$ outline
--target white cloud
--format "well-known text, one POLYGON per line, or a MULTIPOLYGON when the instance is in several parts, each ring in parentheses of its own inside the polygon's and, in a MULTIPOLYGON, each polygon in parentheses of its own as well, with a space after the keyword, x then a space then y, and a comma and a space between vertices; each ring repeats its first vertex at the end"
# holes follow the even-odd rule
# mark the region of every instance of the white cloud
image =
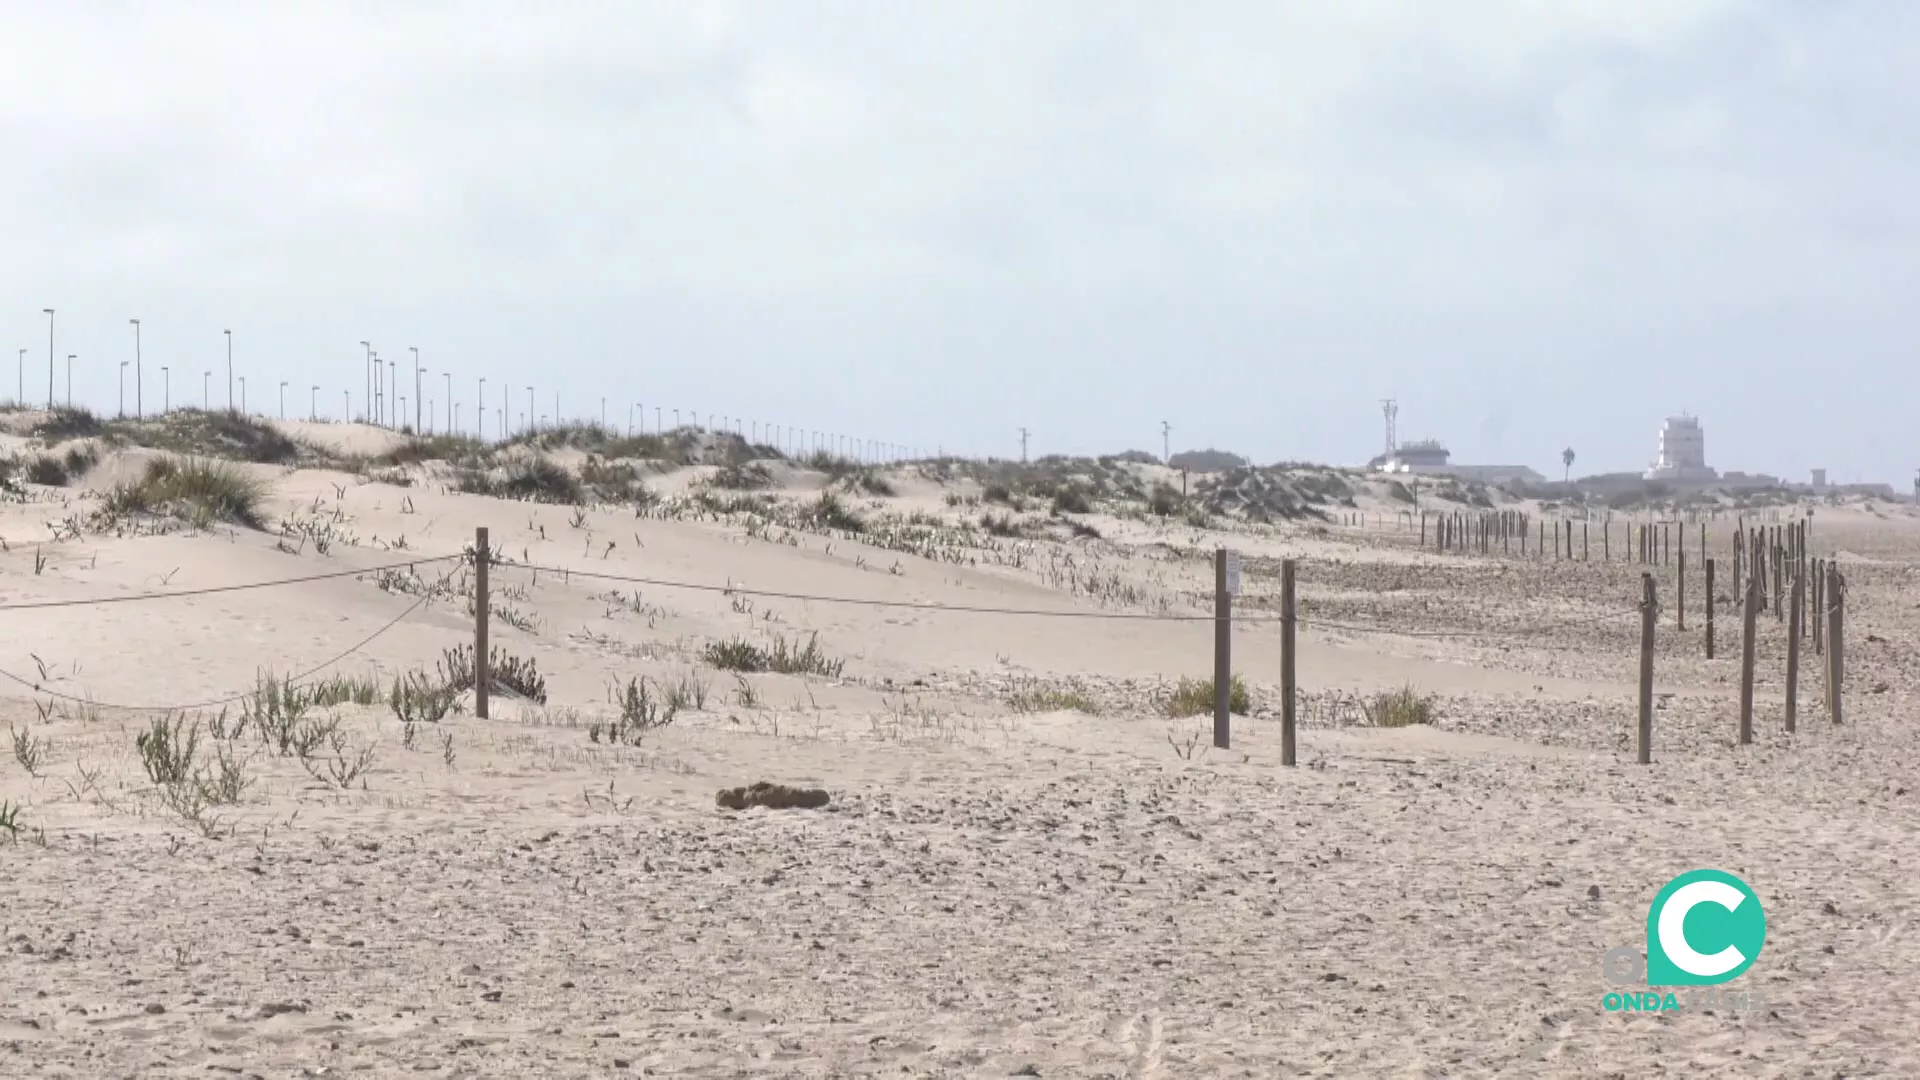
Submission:
MULTIPOLYGON (((199 341, 238 321, 269 363, 349 366, 333 338, 416 342, 514 385, 564 366, 586 400, 638 354, 706 357, 647 374, 678 400, 735 398, 734 411, 807 409, 844 428, 897 404, 916 430, 985 439, 1032 418, 977 381, 1035 379, 1051 436, 1090 448, 1140 442, 1144 416, 1183 408, 1195 438, 1282 456, 1356 456, 1373 448, 1371 400, 1389 392, 1469 451, 1535 460, 1564 444, 1556 402, 1603 394, 1581 461, 1627 468, 1649 452, 1645 430, 1676 403, 1646 400, 1646 383, 1663 381, 1727 433, 1749 422, 1702 405, 1733 357, 1775 364, 1781 383, 1804 359, 1738 321, 1787 299, 1848 342, 1903 309, 1910 252, 1911 127, 1885 81, 1907 83, 1894 24, 1779 3, 1610 0, 1169 4, 1138 1, 926 4, 827 2, 114 4, 78 1, 18 8, 0 45, 0 206, 13 256, 0 264, 0 331, 34 342, 39 308, 53 302, 88 351, 113 349, 128 310, 199 341), (1200 345, 1242 390, 1202 438, 1213 393, 1178 375, 1200 345), (1536 369, 1542 355, 1583 358, 1557 382, 1536 369), (719 360, 755 378, 716 381, 719 360), (1472 446, 1474 431, 1501 431, 1499 446, 1472 446)), ((1758 426, 1735 447, 1792 459, 1750 464, 1782 468, 1830 451, 1804 430, 1790 450, 1766 447, 1758 426)))

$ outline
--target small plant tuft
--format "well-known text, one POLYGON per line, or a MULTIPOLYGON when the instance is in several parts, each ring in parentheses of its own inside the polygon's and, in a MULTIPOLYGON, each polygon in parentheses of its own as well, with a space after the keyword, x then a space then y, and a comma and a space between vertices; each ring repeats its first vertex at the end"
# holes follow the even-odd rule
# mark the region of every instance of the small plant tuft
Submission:
POLYGON ((639 746, 648 734, 672 723, 679 709, 672 695, 656 695, 649 690, 645 676, 635 679, 630 677, 625 686, 613 688, 609 695, 619 714, 612 721, 591 723, 588 730, 590 741, 614 745, 639 746))
MULTIPOLYGON (((1211 714, 1215 706, 1215 679, 1181 678, 1169 699, 1166 709, 1168 715, 1175 718, 1211 714)), ((1246 715, 1250 710, 1250 697, 1241 676, 1234 675, 1229 686, 1229 710, 1231 714, 1246 715)))
POLYGON ((701 656, 707 664, 720 669, 745 673, 769 672, 838 678, 842 673, 846 661, 829 657, 819 648, 817 632, 809 636, 804 646, 792 643, 783 635, 775 635, 770 645, 764 647, 737 637, 724 641, 708 643, 701 656))
POLYGON ((1369 723, 1374 726, 1393 728, 1431 724, 1433 717, 1433 697, 1418 692, 1409 684, 1397 690, 1379 693, 1363 703, 1363 710, 1369 723))

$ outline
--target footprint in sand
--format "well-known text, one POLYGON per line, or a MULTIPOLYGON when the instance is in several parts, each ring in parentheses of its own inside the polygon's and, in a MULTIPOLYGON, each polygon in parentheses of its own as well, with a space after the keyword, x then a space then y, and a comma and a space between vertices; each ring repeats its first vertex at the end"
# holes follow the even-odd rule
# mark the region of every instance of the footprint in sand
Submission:
POLYGON ((1159 1077, 1164 1076, 1162 1018, 1157 1011, 1129 1015, 1112 1037, 1128 1063, 1128 1075, 1137 1078, 1159 1077))

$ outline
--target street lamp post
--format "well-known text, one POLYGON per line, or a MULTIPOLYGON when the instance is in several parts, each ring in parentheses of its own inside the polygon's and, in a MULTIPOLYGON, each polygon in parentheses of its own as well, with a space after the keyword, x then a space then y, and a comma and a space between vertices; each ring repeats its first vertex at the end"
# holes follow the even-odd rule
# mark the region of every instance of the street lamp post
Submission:
POLYGON ((397 367, 395 361, 387 361, 389 387, 384 406, 388 416, 388 424, 390 428, 396 426, 398 416, 404 414, 395 410, 394 406, 397 399, 397 367))
POLYGON ((310 421, 317 422, 317 392, 320 387, 316 384, 311 386, 310 391, 310 421))
POLYGON ((476 417, 476 434, 483 442, 485 438, 484 421, 485 401, 484 390, 486 379, 480 376, 478 383, 476 417))
POLYGON ((22 348, 18 350, 17 367, 17 384, 16 403, 24 408, 24 359, 28 349, 22 348))
POLYGON ((210 380, 211 370, 203 371, 203 411, 210 411, 210 380))
POLYGON ((534 423, 534 418, 536 414, 534 402, 534 387, 530 385, 526 387, 529 394, 529 407, 526 414, 529 430, 532 430, 534 423))
POLYGON ((124 418, 124 385, 126 370, 130 362, 122 360, 119 364, 119 392, 116 416, 124 418))
POLYGON ((141 344, 140 319, 132 318, 130 322, 135 331, 136 356, 134 361, 136 378, 136 419, 144 419, 143 398, 143 373, 141 355, 141 344))
MULTIPOLYGON (((227 368, 229 387, 229 413, 234 409, 234 378, 232 354, 232 331, 228 329, 223 331, 226 337, 227 357, 227 368)), ((241 384, 244 386, 244 379, 241 384)))
POLYGON ((238 380, 240 395, 240 411, 242 415, 247 415, 246 377, 240 376, 238 380))
POLYGON ((285 421, 285 390, 288 384, 286 380, 279 381, 279 419, 285 421))
POLYGON ((416 378, 416 391, 415 396, 416 414, 415 433, 420 434, 422 425, 422 407, 423 397, 421 393, 421 378, 425 369, 419 365, 419 351, 417 347, 409 347, 413 356, 416 378))
POLYGON ((72 406, 72 378, 73 362, 78 354, 68 354, 67 358, 66 373, 66 406, 70 409, 72 406))
POLYGON ((446 382, 448 405, 449 405, 448 416, 449 421, 448 434, 451 435, 457 432, 457 425, 456 410, 452 392, 450 371, 444 373, 446 382))
POLYGON ((170 367, 163 365, 161 369, 163 373, 163 417, 170 409, 170 367))
POLYGON ((55 396, 55 356, 54 333, 54 309, 48 308, 43 311, 49 318, 49 385, 47 406, 50 411, 54 406, 55 396))
MULTIPOLYGON (((378 370, 369 341, 362 340, 361 343, 366 354, 365 358, 367 378, 366 383, 366 400, 369 411, 369 421, 375 425, 379 423, 377 399, 378 370)), ((350 414, 342 419, 350 421, 350 414)))

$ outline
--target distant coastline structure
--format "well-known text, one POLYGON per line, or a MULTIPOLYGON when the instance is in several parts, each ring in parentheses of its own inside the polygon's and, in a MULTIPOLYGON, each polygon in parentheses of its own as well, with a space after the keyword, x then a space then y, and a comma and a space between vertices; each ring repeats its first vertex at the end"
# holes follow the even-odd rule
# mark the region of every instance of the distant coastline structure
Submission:
POLYGON ((1683 413, 1666 419, 1659 434, 1658 453, 1652 465, 1643 475, 1646 480, 1689 482, 1710 482, 1719 478, 1718 472, 1706 464, 1704 446, 1704 432, 1698 418, 1683 413))
POLYGON ((1429 438, 1413 440, 1398 445, 1389 453, 1376 460, 1376 467, 1387 472, 1441 472, 1449 468, 1450 451, 1437 440, 1429 438))
POLYGON ((1449 450, 1438 440, 1427 438, 1399 444, 1391 452, 1380 455, 1369 462, 1369 467, 1390 474, 1404 474, 1442 476, 1497 485, 1518 484, 1538 485, 1546 482, 1546 477, 1529 467, 1514 465, 1456 465, 1451 463, 1449 450))

